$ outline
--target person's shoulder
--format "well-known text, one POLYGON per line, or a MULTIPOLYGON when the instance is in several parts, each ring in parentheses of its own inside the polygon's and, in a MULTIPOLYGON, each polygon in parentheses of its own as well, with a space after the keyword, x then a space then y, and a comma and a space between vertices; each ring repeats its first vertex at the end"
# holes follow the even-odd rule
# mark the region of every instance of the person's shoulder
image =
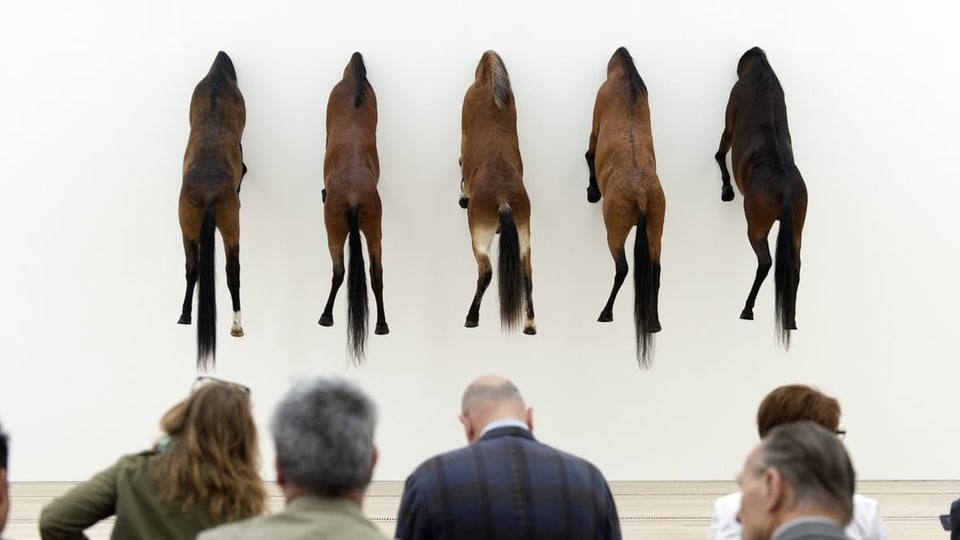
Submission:
POLYGON ((197 536, 197 540, 241 539, 246 537, 245 533, 252 530, 255 531, 271 516, 260 516, 214 527, 202 532, 197 536))

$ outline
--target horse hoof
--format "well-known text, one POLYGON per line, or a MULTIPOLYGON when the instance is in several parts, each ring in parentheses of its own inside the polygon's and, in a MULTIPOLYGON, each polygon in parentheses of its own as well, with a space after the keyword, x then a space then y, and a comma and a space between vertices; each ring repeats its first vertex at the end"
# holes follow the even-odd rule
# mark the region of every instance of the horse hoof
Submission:
POLYGON ((242 337, 244 336, 244 332, 242 328, 240 327, 233 327, 231 330, 231 336, 236 337, 242 337))
POLYGON ((795 322, 794 322, 786 324, 786 329, 788 330, 797 330, 797 326, 795 322))
POLYGON ((661 322, 656 322, 652 327, 649 332, 650 333, 658 333, 662 331, 662 327, 660 323, 661 322))
POLYGON ((754 320, 754 318, 752 310, 750 310, 744 309, 740 315, 740 319, 745 320, 754 320))
POLYGON ((478 326, 478 319, 469 319, 469 317, 466 321, 464 326, 467 328, 474 328, 478 326))
POLYGON ((375 329, 375 334, 378 335, 385 335, 389 334, 389 328, 387 324, 385 323, 377 323, 375 329))
POLYGON ((724 185, 722 189, 722 193, 721 197, 722 201, 727 202, 733 201, 735 196, 732 186, 728 185, 724 185))
POLYGON ((329 327, 333 326, 334 323, 332 315, 323 314, 318 321, 319 326, 329 327))
POLYGON ((459 206, 463 209, 467 209, 468 207, 469 202, 469 198, 465 197, 461 197, 459 200, 459 206))
POLYGON ((537 333, 536 327, 532 326, 528 327, 525 327, 523 331, 524 334, 529 335, 536 335, 537 333))
POLYGON ((601 198, 601 194, 598 188, 593 186, 587 187, 587 200, 591 203, 595 203, 599 202, 601 198))
POLYGON ((190 325, 192 321, 191 320, 191 316, 189 316, 181 315, 178 321, 176 322, 179 324, 186 325, 190 325))
POLYGON ((607 313, 609 312, 603 311, 600 315, 598 319, 598 322, 609 322, 613 321, 613 317, 612 312, 607 313))

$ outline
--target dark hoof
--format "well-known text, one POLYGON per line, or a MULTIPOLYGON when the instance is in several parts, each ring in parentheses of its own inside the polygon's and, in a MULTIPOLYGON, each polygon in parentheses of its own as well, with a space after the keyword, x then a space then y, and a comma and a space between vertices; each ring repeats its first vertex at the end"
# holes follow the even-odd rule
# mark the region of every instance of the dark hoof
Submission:
POLYGON ((587 198, 588 202, 593 203, 599 202, 601 198, 601 194, 598 187, 594 186, 589 186, 587 189, 587 198))
POLYGON ((525 327, 523 331, 524 334, 529 335, 536 335, 537 331, 535 327, 525 327))
POLYGON ((385 335, 389 334, 389 326, 385 323, 377 323, 375 329, 375 335, 385 335))
POLYGON ((325 203, 327 196, 327 191, 325 188, 321 190, 322 202, 323 203, 325 203))
POLYGON ((468 318, 465 322, 465 327, 468 328, 474 328, 478 326, 478 319, 472 319, 468 318))
POLYGON ((319 319, 318 324, 322 326, 329 327, 333 326, 334 322, 332 315, 323 314, 319 319))
POLYGON ((661 322, 656 322, 652 327, 649 332, 650 333, 658 333, 662 331, 662 327, 660 323, 661 322))
POLYGON ((469 198, 467 197, 460 197, 459 202, 459 206, 463 209, 467 209, 468 207, 469 202, 469 198))
POLYGON ((181 315, 178 321, 176 322, 179 324, 186 325, 190 325, 192 321, 191 316, 181 315))
POLYGON ((612 312, 610 312, 602 311, 598 319, 598 322, 609 322, 613 321, 613 317, 612 312))
POLYGON ((797 326, 795 322, 791 323, 789 323, 786 325, 786 329, 789 330, 797 330, 797 326))
POLYGON ((721 197, 722 201, 727 202, 733 201, 735 196, 732 186, 728 184, 722 187, 722 192, 721 197))
POLYGON ((754 320, 754 318, 752 310, 744 309, 740 315, 740 319, 745 320, 754 320))

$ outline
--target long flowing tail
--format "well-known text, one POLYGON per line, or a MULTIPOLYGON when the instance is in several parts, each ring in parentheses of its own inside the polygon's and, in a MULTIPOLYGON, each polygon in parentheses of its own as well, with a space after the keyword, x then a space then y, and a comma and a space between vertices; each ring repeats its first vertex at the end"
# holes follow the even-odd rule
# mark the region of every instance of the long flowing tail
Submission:
POLYGON ((652 362, 654 347, 654 333, 658 331, 657 300, 658 288, 655 264, 651 258, 646 226, 646 215, 641 213, 636 227, 633 268, 634 287, 635 291, 634 306, 634 318, 636 333, 638 362, 641 368, 649 368, 652 362))
POLYGON ((368 326, 368 303, 366 277, 358 219, 358 206, 351 206, 348 212, 349 238, 349 257, 347 277, 349 326, 348 331, 348 346, 355 361, 360 364, 365 357, 365 348, 368 326))
POLYGON ((198 348, 197 367, 206 371, 208 363, 215 364, 216 344, 216 324, 217 320, 215 286, 215 241, 214 234, 216 227, 215 218, 212 210, 208 204, 204 209, 200 234, 199 264, 198 279, 198 313, 197 336, 198 348))
POLYGON ((791 330, 795 325, 796 293, 799 280, 799 255, 796 249, 794 240, 793 207, 789 198, 785 198, 781 208, 780 223, 776 247, 776 259, 774 275, 775 281, 775 309, 777 333, 779 340, 787 350, 790 345, 791 330))
POLYGON ((514 219, 512 209, 508 206, 504 206, 499 212, 501 228, 499 244, 498 267, 498 280, 501 324, 507 331, 514 331, 520 326, 523 319, 523 307, 524 279, 522 266, 518 233, 514 219))

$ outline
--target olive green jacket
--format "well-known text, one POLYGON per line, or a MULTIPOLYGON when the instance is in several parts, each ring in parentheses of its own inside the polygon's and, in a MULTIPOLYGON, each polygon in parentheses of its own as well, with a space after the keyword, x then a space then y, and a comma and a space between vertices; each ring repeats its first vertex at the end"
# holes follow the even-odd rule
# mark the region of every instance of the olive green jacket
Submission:
POLYGON ((152 473, 159 455, 155 452, 145 452, 139 454, 124 456, 117 463, 48 504, 42 511, 39 524, 41 539, 46 540, 78 540, 87 539, 83 531, 106 518, 117 515, 111 538, 117 540, 166 540, 193 539, 203 530, 216 525, 198 514, 188 514, 175 507, 157 501, 158 486, 152 473))

